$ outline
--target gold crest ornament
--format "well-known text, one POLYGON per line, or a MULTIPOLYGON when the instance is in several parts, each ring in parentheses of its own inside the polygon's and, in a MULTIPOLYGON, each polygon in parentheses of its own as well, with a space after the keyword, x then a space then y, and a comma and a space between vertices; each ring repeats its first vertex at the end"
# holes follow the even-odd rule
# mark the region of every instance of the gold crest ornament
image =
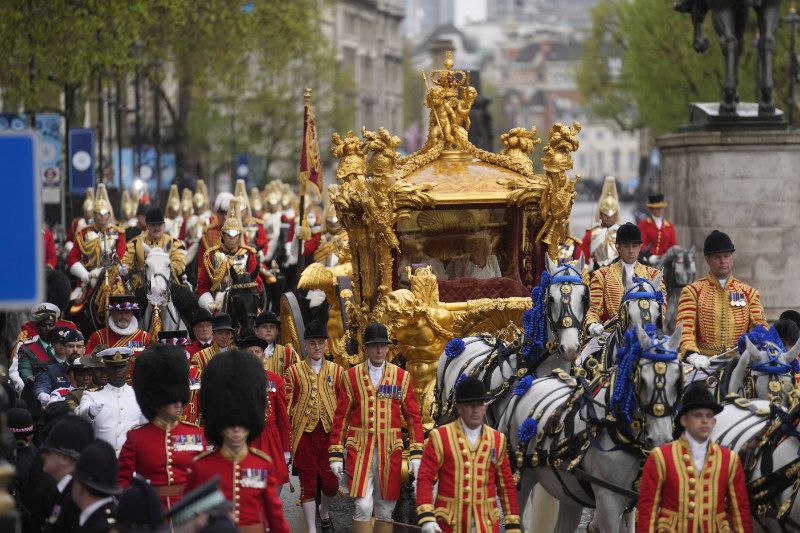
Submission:
POLYGON ((105 185, 101 183, 97 187, 97 191, 93 207, 93 213, 101 215, 110 214, 110 220, 114 220, 114 215, 113 211, 105 185))
POLYGON ((179 190, 177 184, 172 184, 170 188, 167 203, 167 216, 172 219, 173 219, 181 214, 181 203, 179 194, 179 190))
POLYGON ((127 221, 135 217, 136 213, 136 204, 133 200, 129 191, 127 190, 123 190, 121 195, 120 208, 121 216, 124 221, 127 221))
POLYGON ((614 177, 608 176, 605 179, 600 198, 597 211, 595 217, 596 221, 600 221, 600 215, 601 213, 607 216, 612 216, 618 214, 620 209, 616 185, 614 177))
POLYGON ((226 219, 221 229, 222 233, 232 236, 241 235, 243 229, 240 215, 241 211, 240 204, 240 198, 235 196, 230 201, 226 219))
POLYGON ((94 210, 94 206, 95 194, 93 188, 88 188, 86 191, 85 198, 82 205, 82 209, 84 218, 89 219, 91 218, 94 210))
POLYGON ((206 185, 203 179, 199 179, 196 184, 195 193, 193 197, 193 205, 195 210, 195 214, 200 214, 209 209, 209 203, 210 199, 206 185))
POLYGON ((185 187, 182 192, 181 205, 182 212, 184 217, 187 218, 192 215, 193 207, 193 195, 191 189, 185 187))
POLYGON ((250 191, 250 201, 249 199, 251 209, 254 216, 258 216, 263 210, 263 206, 260 193, 258 187, 253 187, 250 191))

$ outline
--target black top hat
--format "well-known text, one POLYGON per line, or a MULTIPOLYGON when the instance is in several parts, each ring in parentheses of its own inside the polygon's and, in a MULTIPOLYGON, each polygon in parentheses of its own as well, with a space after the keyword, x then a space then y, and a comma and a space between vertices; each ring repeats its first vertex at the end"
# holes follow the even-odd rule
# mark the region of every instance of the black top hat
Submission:
POLYGON ((72 329, 67 327, 61 326, 56 326, 49 331, 48 335, 47 342, 51 344, 55 342, 66 343, 65 337, 66 333, 72 329))
POLYGON ((159 207, 155 206, 147 209, 145 216, 145 224, 164 224, 164 216, 163 212, 159 207))
POLYGON ((234 331, 232 324, 232 320, 230 315, 226 313, 219 313, 212 318, 212 331, 219 331, 223 330, 234 331))
POLYGON ((170 528, 165 522, 159 495, 146 479, 136 474, 132 478, 129 488, 124 491, 119 499, 114 529, 123 533, 167 532, 170 528))
POLYGON ((714 230, 705 238, 703 253, 707 256, 714 253, 734 252, 735 248, 733 242, 727 234, 718 230, 714 230))
POLYGON ((167 345, 185 346, 191 343, 188 332, 185 330, 178 330, 174 331, 158 331, 158 344, 167 345))
MULTIPOLYGON (((82 452, 92 441, 94 437, 94 431, 92 425, 86 418, 77 415, 67 414, 57 421, 50 431, 47 437, 40 448, 41 450, 55 452, 72 458, 76 460, 80 457, 82 452)), ((61 404, 65 402, 52 402, 57 404, 61 404)))
POLYGON ((794 346, 800 336, 800 327, 792 320, 786 318, 782 318, 775 322, 774 327, 787 350, 794 346))
POLYGON ((262 349, 262 350, 267 348, 269 344, 268 342, 255 336, 250 336, 238 342, 238 348, 243 349, 256 346, 262 349))
POLYGON ((642 244, 642 239, 639 227, 631 222, 627 222, 619 227, 616 234, 616 244, 629 243, 642 244))
POLYGON ((724 408, 715 400, 704 381, 690 384, 685 390, 674 419, 674 438, 678 438, 683 433, 684 429, 680 423, 681 416, 695 409, 709 409, 713 411, 715 415, 720 413, 724 408))
POLYGON ((64 342, 68 343, 73 342, 80 342, 85 340, 83 334, 79 330, 70 328, 64 335, 64 342))
POLYGON ((191 321, 191 327, 192 329, 199 324, 203 322, 213 322, 213 316, 207 309, 201 308, 193 313, 191 321))
POLYGON ((244 350, 229 350, 216 355, 207 365, 203 372, 202 383, 199 395, 199 408, 204 424, 204 429, 207 440, 219 448, 223 442, 222 432, 226 427, 241 426, 248 429, 251 439, 257 437, 263 429, 266 404, 266 378, 262 363, 257 357, 244 350))
POLYGON ((800 312, 795 310, 791 309, 785 311, 780 314, 779 319, 787 319, 792 321, 800 327, 800 312))
POLYGON ((117 311, 127 311, 134 312, 139 310, 138 304, 134 295, 110 295, 108 302, 108 311, 112 312, 117 311))
POLYGON ((391 342, 388 338, 388 332, 387 327, 380 323, 374 322, 367 325, 364 332, 363 341, 364 346, 371 344, 391 344, 391 342))
POLYGON ((189 399, 189 363, 183 349, 177 346, 167 345, 159 345, 142 351, 136 359, 133 374, 133 386, 136 398, 143 414, 148 420, 152 420, 160 407, 180 401, 186 404, 189 399))
POLYGON ((648 199, 647 208, 662 208, 667 206, 667 203, 664 198, 664 194, 655 194, 653 195, 649 195, 648 199))
POLYGON ((119 494, 123 490, 117 485, 118 463, 114 448, 107 441, 96 439, 84 448, 73 472, 73 478, 86 486, 102 494, 111 495, 119 494))
POLYGON ((262 324, 271 324, 280 325, 281 321, 272 311, 264 311, 258 315, 255 321, 255 326, 258 326, 262 324))
POLYGON ((308 339, 323 338, 327 339, 328 337, 327 327, 325 323, 315 320, 305 325, 304 339, 308 339))
POLYGON ((483 402, 488 401, 490 397, 483 382, 476 377, 468 376, 455 386, 455 402, 458 403, 483 402))
POLYGON ((225 496, 220 487, 220 480, 219 476, 215 476, 183 496, 179 502, 174 505, 165 515, 171 519, 173 526, 180 526, 190 521, 199 515, 205 513, 211 514, 215 512, 227 513, 234 506, 226 500, 225 496))
POLYGON ((18 407, 13 407, 7 411, 7 426, 10 432, 15 435, 22 435, 34 432, 32 414, 26 409, 18 407))

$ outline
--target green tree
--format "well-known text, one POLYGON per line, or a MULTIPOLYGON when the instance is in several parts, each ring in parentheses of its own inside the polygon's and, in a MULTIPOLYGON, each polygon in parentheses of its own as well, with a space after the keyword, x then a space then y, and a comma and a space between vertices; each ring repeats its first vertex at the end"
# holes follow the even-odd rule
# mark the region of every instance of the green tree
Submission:
MULTIPOLYGON (((719 44, 711 23, 711 14, 706 18, 705 31, 712 45, 703 55, 692 49, 692 24, 689 16, 672 11, 669 3, 659 0, 600 0, 592 12, 592 25, 583 47, 583 56, 577 74, 578 85, 592 113, 601 118, 615 120, 624 130, 647 126, 657 134, 674 130, 677 126, 686 122, 688 117, 687 107, 690 102, 719 101, 724 70, 719 44)), ((739 91, 743 101, 754 99, 755 50, 752 43, 756 33, 752 12, 741 65, 739 91)), ((775 60, 775 100, 785 109, 787 69, 788 32, 779 29, 775 60)))

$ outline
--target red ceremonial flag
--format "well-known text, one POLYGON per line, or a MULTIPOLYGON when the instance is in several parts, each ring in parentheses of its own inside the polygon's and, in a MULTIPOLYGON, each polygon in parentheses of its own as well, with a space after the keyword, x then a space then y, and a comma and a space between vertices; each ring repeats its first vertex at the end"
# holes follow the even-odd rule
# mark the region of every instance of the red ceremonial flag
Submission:
POLYGON ((311 90, 307 87, 304 92, 304 122, 302 150, 300 160, 300 168, 299 177, 301 188, 301 194, 305 194, 308 182, 312 183, 322 195, 323 184, 323 180, 318 141, 313 111, 311 104, 311 90))

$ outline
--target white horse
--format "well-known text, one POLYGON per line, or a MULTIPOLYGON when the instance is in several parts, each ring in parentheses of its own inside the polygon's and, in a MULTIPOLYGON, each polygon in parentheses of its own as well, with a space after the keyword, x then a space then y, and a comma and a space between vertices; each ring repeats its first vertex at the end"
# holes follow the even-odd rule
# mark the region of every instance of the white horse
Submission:
POLYGON ((667 296, 666 314, 663 320, 665 331, 672 331, 675 326, 678 302, 683 288, 694 281, 697 271, 694 246, 689 250, 677 245, 670 248, 653 266, 662 270, 664 274, 664 279, 667 296))
POLYGON ((185 330, 186 326, 172 301, 171 294, 172 277, 170 255, 160 247, 151 247, 143 243, 145 255, 144 277, 145 283, 145 292, 148 302, 143 318, 142 329, 150 330, 154 306, 159 306, 163 331, 185 330))
POLYGON ((525 330, 524 337, 510 344, 490 335, 471 336, 464 339, 455 339, 448 344, 438 363, 435 396, 437 403, 437 426, 453 420, 454 390, 460 376, 474 376, 484 381, 494 400, 487 413, 488 422, 491 426, 499 418, 510 395, 500 398, 503 392, 510 393, 513 386, 520 377, 520 369, 525 368, 524 374, 547 376, 556 368, 569 370, 579 351, 582 334, 582 324, 588 304, 588 287, 584 285, 580 273, 583 267, 583 258, 579 260, 577 266, 566 263, 557 264, 548 258, 546 271, 541 282, 532 292, 533 308, 525 312, 523 323, 525 330))
POLYGON ((648 450, 672 440, 672 419, 682 392, 683 370, 677 355, 681 330, 668 337, 657 334, 650 327, 651 335, 635 325, 626 336, 627 345, 620 353, 618 365, 592 383, 563 373, 535 380, 527 390, 518 392, 501 419, 498 429, 509 435, 509 449, 520 475, 519 502, 525 502, 535 485, 540 484, 560 502, 555 532, 574 532, 579 523, 584 506, 597 508, 589 530, 608 532, 620 530, 623 512, 636 497, 632 484, 638 477, 642 459, 648 450))

